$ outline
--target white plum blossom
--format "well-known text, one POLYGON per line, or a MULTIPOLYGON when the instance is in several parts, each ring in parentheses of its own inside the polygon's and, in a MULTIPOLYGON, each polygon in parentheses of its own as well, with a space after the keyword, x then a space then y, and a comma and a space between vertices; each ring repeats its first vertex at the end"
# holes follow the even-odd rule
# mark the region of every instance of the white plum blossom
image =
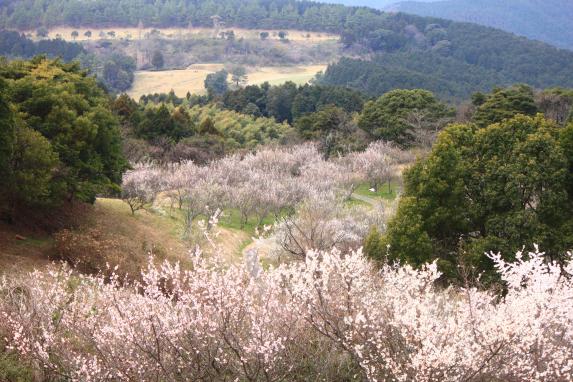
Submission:
POLYGON ((356 379, 372 381, 573 381, 573 261, 570 253, 565 264, 550 263, 542 253, 519 254, 515 263, 507 263, 497 254, 490 255, 506 287, 503 295, 475 288, 440 287, 435 281, 441 276, 434 262, 416 270, 409 265, 388 264, 378 269, 359 252, 309 251, 303 260, 263 271, 250 260, 244 264, 226 265, 195 255, 192 270, 184 270, 176 264, 148 265, 139 283, 125 284, 114 275, 110 278, 79 275, 64 266, 59 271, 30 273, 24 277, 12 276, 0 280, 0 331, 6 338, 9 348, 45 375, 75 381, 250 381, 333 380, 328 368, 336 369, 346 363, 356 379))

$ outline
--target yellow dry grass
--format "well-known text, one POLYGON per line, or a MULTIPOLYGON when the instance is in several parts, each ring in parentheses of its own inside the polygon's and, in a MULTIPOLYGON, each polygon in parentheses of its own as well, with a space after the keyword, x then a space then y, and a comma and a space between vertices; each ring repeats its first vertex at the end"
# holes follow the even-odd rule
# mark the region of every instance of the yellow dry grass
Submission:
MULTIPOLYGON (((131 97, 138 99, 143 95, 157 93, 166 93, 173 90, 177 96, 183 97, 189 92, 192 94, 205 94, 204 81, 208 74, 211 74, 224 68, 224 64, 196 64, 184 70, 150 71, 140 71, 135 73, 135 77, 134 86, 127 92, 131 97)), ((248 79, 247 84, 252 85, 267 82, 273 85, 278 85, 288 81, 292 81, 298 84, 304 84, 311 80, 317 73, 326 69, 327 65, 308 65, 304 66, 274 67, 268 67, 248 68, 248 79)))
MULTIPOLYGON (((106 38, 111 38, 107 33, 112 31, 115 32, 115 39, 128 39, 135 40, 147 38, 154 28, 145 28, 141 29, 135 28, 111 27, 105 28, 87 28, 57 27, 49 30, 48 38, 54 38, 59 37, 65 40, 72 41, 76 41, 99 40, 101 33, 105 34, 106 38), (77 31, 79 35, 75 40, 72 36, 72 31, 77 31), (92 32, 91 38, 86 37, 84 34, 88 30, 92 32)), ((212 38, 217 37, 215 29, 211 28, 157 28, 155 30, 160 32, 162 37, 167 38, 179 39, 189 37, 201 37, 212 38)), ((333 34, 293 30, 283 30, 288 33, 287 39, 294 41, 300 41, 317 42, 338 40, 340 36, 333 34)), ((236 38, 253 39, 259 39, 261 32, 265 31, 269 33, 269 39, 278 40, 278 30, 243 29, 241 28, 228 28, 220 31, 234 31, 236 38)), ((35 39, 35 31, 25 31, 32 34, 35 39)))
POLYGON ((47 267, 51 264, 49 258, 53 251, 53 240, 46 234, 31 234, 21 231, 14 227, 0 223, 0 276, 7 274, 12 274, 20 272, 30 272, 36 269, 43 269, 47 267), (19 235, 23 235, 24 240, 18 240, 19 235))

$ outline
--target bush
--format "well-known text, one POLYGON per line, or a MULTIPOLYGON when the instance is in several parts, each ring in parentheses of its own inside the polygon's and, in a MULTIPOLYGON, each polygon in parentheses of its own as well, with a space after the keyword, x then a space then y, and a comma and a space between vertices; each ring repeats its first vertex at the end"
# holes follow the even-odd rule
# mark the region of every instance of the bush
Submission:
MULTIPOLYGON (((441 269, 450 278, 460 277, 462 270, 472 269, 485 273, 483 280, 489 280, 496 275, 493 263, 483 254, 491 250, 509 254, 521 249, 524 242, 537 243, 543 246, 554 259, 559 259, 562 253, 573 248, 573 195, 570 186, 573 182, 571 168, 573 159, 568 138, 573 130, 573 125, 564 129, 540 115, 533 117, 520 116, 483 128, 472 125, 451 125, 441 133, 429 157, 421 160, 405 173, 405 195, 400 201, 396 217, 389 224, 385 241, 390 247, 390 256, 418 265, 438 258, 441 269)), ((382 253, 369 253, 377 259, 386 256, 386 248, 382 245, 382 253)))

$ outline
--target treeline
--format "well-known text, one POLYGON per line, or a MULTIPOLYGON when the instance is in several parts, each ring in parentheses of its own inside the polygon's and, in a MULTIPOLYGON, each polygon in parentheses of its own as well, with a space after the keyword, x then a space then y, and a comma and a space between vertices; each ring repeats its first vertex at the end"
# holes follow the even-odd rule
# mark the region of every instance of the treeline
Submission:
MULTIPOLYGON (((347 18, 351 18, 359 12, 355 9, 337 5, 320 4, 308 1, 282 0, 249 0, 245 1, 233 0, 206 1, 198 0, 180 0, 153 2, 142 0, 98 0, 86 2, 59 0, 47 2, 40 0, 17 0, 1 4, 0 26, 24 29, 33 29, 41 25, 48 27, 60 25, 83 26, 99 26, 103 25, 122 26, 137 26, 141 20, 146 26, 159 27, 186 27, 190 25, 202 27, 213 27, 213 16, 218 14, 228 26, 269 29, 299 29, 338 32, 342 31, 347 18)), ((382 13, 375 11, 362 12, 366 16, 379 17, 382 13)))
POLYGON ((42 40, 35 42, 18 32, 4 30, 0 30, 0 55, 19 58, 31 58, 37 55, 46 55, 51 58, 55 58, 59 57, 66 61, 70 61, 76 58, 81 54, 87 53, 81 44, 67 42, 61 39, 42 40))
POLYGON ((60 58, 67 62, 75 60, 79 61, 83 68, 87 69, 100 80, 108 90, 115 93, 125 91, 130 88, 133 82, 136 68, 135 60, 119 51, 115 50, 112 45, 105 42, 101 43, 97 55, 89 52, 79 43, 68 42, 61 39, 43 39, 37 42, 32 40, 24 35, 14 31, 0 30, 0 56, 4 56, 10 59, 29 59, 33 57, 42 55, 51 58, 60 58))
MULTIPOLYGON (((573 52, 559 50, 543 43, 530 41, 493 29, 470 24, 462 24, 439 21, 441 26, 423 24, 416 28, 416 34, 427 41, 430 33, 440 33, 444 39, 438 41, 432 46, 408 49, 403 47, 390 54, 386 53, 376 56, 373 60, 353 59, 343 59, 337 63, 330 65, 322 79, 322 83, 331 85, 348 86, 376 96, 395 88, 423 88, 432 91, 444 99, 457 100, 467 98, 475 91, 491 91, 494 86, 510 86, 516 83, 525 83, 538 88, 562 86, 573 87, 573 52), (422 33, 430 27, 430 32, 422 33)), ((414 24, 408 27, 414 31, 414 24)))
POLYGON ((328 105, 336 106, 350 113, 361 111, 365 100, 364 95, 356 91, 341 87, 308 85, 298 86, 290 81, 282 85, 271 86, 267 83, 260 86, 256 85, 247 86, 237 90, 228 91, 222 96, 221 101, 224 107, 241 113, 275 118, 278 122, 286 121, 291 123, 303 115, 315 112, 328 105))
POLYGON ((228 110, 223 110, 214 104, 208 104, 204 97, 190 97, 182 100, 171 93, 166 95, 143 96, 138 104, 126 95, 122 95, 114 101, 112 108, 120 118, 124 134, 124 151, 127 158, 133 163, 149 161, 163 163, 180 162, 190 160, 202 164, 238 150, 251 150, 257 146, 272 143, 285 143, 290 139, 295 139, 295 134, 291 126, 286 123, 277 123, 274 119, 243 114, 228 110))
POLYGON ((254 85, 217 94, 226 82, 226 74, 220 72, 213 75, 214 81, 205 81, 211 98, 225 108, 249 115, 274 118, 278 122, 287 122, 294 127, 299 139, 318 141, 325 156, 341 154, 364 149, 372 140, 381 140, 390 141, 403 147, 415 145, 431 146, 437 132, 453 119, 455 112, 430 92, 421 89, 407 90, 400 89, 389 92, 375 101, 369 101, 368 97, 361 93, 347 88, 334 86, 310 85, 298 86, 291 82, 276 86, 271 86, 267 83, 260 86, 254 85))

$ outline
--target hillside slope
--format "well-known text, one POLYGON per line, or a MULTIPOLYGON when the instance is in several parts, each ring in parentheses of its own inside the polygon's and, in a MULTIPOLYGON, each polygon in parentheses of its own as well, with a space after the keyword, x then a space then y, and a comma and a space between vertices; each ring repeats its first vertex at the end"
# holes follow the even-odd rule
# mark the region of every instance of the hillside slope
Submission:
POLYGON ((394 14, 368 8, 347 7, 306 1, 286 0, 220 0, 216 2, 193 0, 175 0, 151 3, 141 0, 92 0, 88 2, 76 0, 50 0, 45 7, 38 7, 39 2, 32 0, 14 0, 0 6, 0 27, 33 29, 41 25, 48 27, 67 25, 78 27, 113 26, 177 27, 186 28, 190 25, 208 27, 216 23, 217 27, 254 29, 303 30, 340 35, 346 52, 354 57, 369 57, 357 63, 346 59, 328 69, 323 81, 328 84, 349 86, 376 95, 393 88, 410 88, 421 87, 435 92, 443 98, 458 100, 476 91, 486 91, 497 85, 510 85, 516 83, 525 83, 538 88, 556 87, 573 87, 573 52, 558 49, 545 43, 528 40, 500 30, 475 24, 398 13, 394 14))
POLYGON ((562 48, 573 49, 573 29, 569 26, 573 16, 573 2, 568 0, 448 0, 430 3, 418 1, 411 1, 403 2, 389 6, 387 10, 399 11, 418 15, 444 18, 459 21, 470 22, 497 28, 530 38, 546 42, 562 48))

